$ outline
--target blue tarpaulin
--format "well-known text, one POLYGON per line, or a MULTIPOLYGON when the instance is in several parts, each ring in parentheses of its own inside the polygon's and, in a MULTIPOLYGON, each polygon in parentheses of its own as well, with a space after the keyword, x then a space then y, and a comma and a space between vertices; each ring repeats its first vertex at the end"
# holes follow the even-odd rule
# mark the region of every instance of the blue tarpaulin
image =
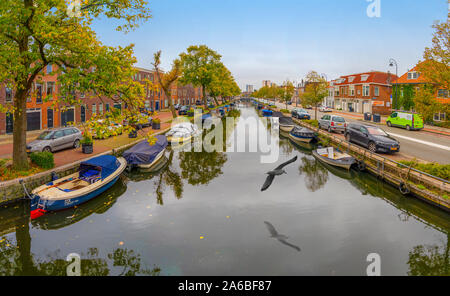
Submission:
POLYGON ((123 157, 127 160, 127 164, 132 165, 149 164, 153 162, 158 154, 167 147, 168 143, 166 136, 162 135, 156 135, 157 141, 154 145, 150 146, 147 140, 144 140, 128 150, 124 152, 123 157))
POLYGON ((101 178, 104 179, 111 175, 113 173, 120 167, 120 163, 115 156, 109 155, 105 155, 97 157, 96 157, 89 160, 81 163, 80 168, 80 173, 82 172, 86 172, 90 170, 101 170, 101 178))

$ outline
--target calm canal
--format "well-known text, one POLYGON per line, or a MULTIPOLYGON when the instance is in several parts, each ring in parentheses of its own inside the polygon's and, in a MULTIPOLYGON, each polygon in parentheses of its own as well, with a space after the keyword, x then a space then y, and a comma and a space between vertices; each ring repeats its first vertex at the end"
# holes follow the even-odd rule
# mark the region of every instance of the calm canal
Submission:
MULTIPOLYGON (((388 275, 449 274, 449 248, 450 216, 443 212, 413 198, 403 198, 397 190, 365 173, 347 172, 323 166, 314 159, 309 148, 297 146, 281 135, 279 164, 297 155, 300 160, 285 168, 288 174, 276 178, 271 187, 265 192, 260 191, 267 173, 278 164, 260 164, 260 153, 202 153, 167 151, 167 164, 158 172, 153 174, 136 172, 125 174, 117 184, 103 195, 76 209, 46 215, 30 223, 27 216, 23 214, 26 203, 6 206, 0 210, 0 275, 29 274, 66 274, 66 256, 71 253, 81 254, 83 275, 132 275, 136 274, 167 275, 366 275, 367 257, 371 252, 381 255, 381 274, 388 275), (271 237, 272 228, 290 238, 280 240, 271 237)), ((251 107, 241 107, 241 117, 256 117, 258 113, 251 107)), ((279 135, 262 129, 259 133, 270 133, 273 140, 279 135)), ((235 129, 243 128, 241 119, 235 129)))

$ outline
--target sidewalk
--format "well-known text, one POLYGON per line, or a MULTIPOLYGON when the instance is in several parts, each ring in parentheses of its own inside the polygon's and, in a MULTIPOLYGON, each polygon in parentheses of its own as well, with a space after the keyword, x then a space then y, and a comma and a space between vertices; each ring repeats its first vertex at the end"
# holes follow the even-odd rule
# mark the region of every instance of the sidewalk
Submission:
MULTIPOLYGON (((128 138, 128 134, 122 134, 122 135, 102 140, 94 140, 94 154, 88 155, 82 153, 81 148, 62 150, 54 153, 55 167, 71 163, 75 161, 83 159, 89 156, 93 156, 132 142, 136 140, 128 138)), ((0 139, 0 158, 12 158, 13 145, 12 140, 12 135, 2 135, 0 139)), ((172 119, 172 114, 169 112, 160 112, 157 117, 161 120, 161 131, 170 126, 170 122, 172 119)), ((42 131, 34 131, 32 132, 27 132, 27 142, 34 140, 42 131)), ((154 130, 150 127, 142 130, 145 132, 138 132, 138 138, 143 138, 149 131, 158 132, 158 130, 154 130)))

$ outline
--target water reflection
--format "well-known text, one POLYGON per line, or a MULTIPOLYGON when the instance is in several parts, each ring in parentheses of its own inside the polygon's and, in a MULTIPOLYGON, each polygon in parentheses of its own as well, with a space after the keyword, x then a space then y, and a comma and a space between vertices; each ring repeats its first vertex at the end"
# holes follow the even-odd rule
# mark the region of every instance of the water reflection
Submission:
POLYGON ((314 158, 312 158, 305 156, 301 158, 301 164, 299 167, 299 174, 304 176, 305 184, 307 189, 312 192, 315 192, 324 187, 327 182, 329 178, 328 174, 328 170, 319 162, 314 158))
MULTIPOLYGON (((27 215, 21 215, 19 219, 16 219, 15 230, 15 241, 11 238, 6 238, 0 239, 0 275, 5 276, 19 275, 22 276, 37 275, 42 276, 63 276, 67 275, 67 268, 70 262, 67 262, 58 249, 49 254, 44 257, 40 256, 35 256, 31 251, 31 240, 29 218, 27 215)), ((118 275, 128 276, 143 275, 159 275, 161 271, 159 267, 149 268, 145 267, 142 262, 141 255, 132 250, 120 248, 115 249, 104 257, 101 256, 98 248, 89 248, 85 254, 81 252, 81 276, 95 276, 118 275)), ((25 211, 30 205, 26 203, 22 203, 18 205, 21 211, 25 211)))
POLYGON ((438 245, 421 245, 414 247, 412 251, 409 252, 409 258, 407 262, 409 266, 408 275, 413 276, 444 276, 442 275, 450 276, 450 235, 447 233, 447 241, 442 243, 444 244, 440 246, 438 245))
POLYGON ((275 228, 270 222, 264 221, 265 224, 267 228, 271 235, 271 238, 275 238, 276 239, 283 244, 288 246, 298 251, 299 252, 301 251, 300 247, 297 246, 286 241, 290 238, 289 237, 283 234, 278 233, 275 228))

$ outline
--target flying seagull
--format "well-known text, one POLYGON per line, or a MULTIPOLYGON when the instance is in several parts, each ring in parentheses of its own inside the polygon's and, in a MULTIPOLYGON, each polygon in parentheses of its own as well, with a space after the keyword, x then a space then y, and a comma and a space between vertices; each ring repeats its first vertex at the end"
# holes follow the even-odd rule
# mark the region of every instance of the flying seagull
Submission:
POLYGON ((267 173, 268 175, 261 189, 261 191, 264 191, 268 189, 271 185, 275 177, 275 176, 279 176, 283 174, 287 174, 287 173, 283 168, 288 165, 297 161, 298 157, 297 156, 292 159, 282 164, 276 168, 274 170, 267 173))
POLYGON ((300 247, 297 246, 289 243, 286 241, 289 237, 285 235, 281 234, 278 233, 274 227, 270 222, 264 221, 264 222, 270 233, 272 238, 275 238, 280 242, 300 252, 301 251, 300 247))

